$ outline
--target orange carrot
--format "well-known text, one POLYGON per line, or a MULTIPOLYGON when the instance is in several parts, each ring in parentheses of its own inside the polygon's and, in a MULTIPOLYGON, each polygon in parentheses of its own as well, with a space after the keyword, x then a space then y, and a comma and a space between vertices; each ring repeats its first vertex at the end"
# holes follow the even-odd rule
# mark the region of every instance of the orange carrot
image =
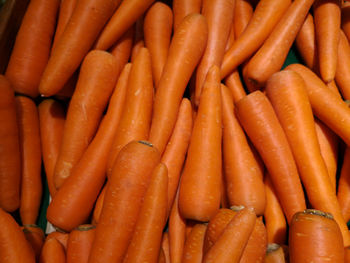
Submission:
POLYGON ((233 97, 233 101, 236 102, 246 96, 246 93, 242 84, 239 73, 236 69, 234 72, 228 75, 228 77, 226 77, 224 81, 226 86, 229 88, 233 97))
POLYGON ((344 263, 349 263, 350 261, 350 247, 345 247, 344 250, 344 263))
POLYGON ((158 263, 166 263, 165 253, 164 252, 162 248, 160 248, 159 256, 158 259, 158 263))
POLYGON ((142 203, 143 198, 150 180, 151 173, 155 166, 159 163, 160 155, 156 148, 152 144, 142 141, 133 141, 126 145, 120 152, 117 158, 111 175, 108 181, 104 203, 98 225, 96 228, 96 233, 89 259, 89 263, 106 262, 121 262, 131 239, 137 219, 142 203))
POLYGON ((123 35, 111 49, 110 48, 110 53, 114 56, 119 63, 118 63, 120 68, 123 68, 128 62, 131 55, 131 52, 133 44, 133 39, 135 28, 136 27, 132 27, 127 31, 126 31, 123 35))
POLYGON ((170 263, 170 256, 169 241, 168 232, 164 232, 163 234, 161 247, 164 253, 165 258, 165 262, 168 263, 170 263))
POLYGON ((235 0, 234 17, 233 23, 234 31, 234 35, 236 39, 242 34, 249 23, 251 18, 253 15, 253 8, 252 1, 248 0, 235 0))
POLYGON ((15 91, 19 93, 34 97, 39 96, 38 87, 42 75, 48 61, 51 47, 51 43, 55 28, 56 18, 58 11, 60 1, 58 0, 47 1, 43 0, 32 0, 29 4, 16 37, 16 41, 7 67, 5 75, 10 81, 15 91))
POLYGON ((47 235, 46 240, 48 240, 52 238, 57 239, 64 248, 65 250, 67 249, 67 245, 69 236, 69 234, 65 232, 60 231, 62 230, 56 230, 58 231, 51 232, 51 233, 47 235))
POLYGON ((72 169, 77 163, 86 149, 96 131, 102 115, 111 94, 115 86, 119 72, 117 62, 114 57, 106 52, 94 50, 90 52, 84 60, 75 92, 69 104, 60 151, 57 160, 54 173, 54 181, 56 188, 60 188, 65 180, 70 176, 72 169))
POLYGON ((66 261, 66 257, 64 248, 60 242, 56 239, 54 238, 50 238, 52 239, 47 239, 44 244, 42 250, 40 257, 39 263, 65 263, 66 261))
POLYGON ((338 56, 336 69, 335 76, 335 80, 341 92, 341 93, 346 100, 350 100, 350 89, 349 87, 350 83, 350 79, 349 75, 350 73, 349 69, 350 65, 350 46, 347 38, 342 30, 340 30, 339 43, 338 49, 337 51, 338 56))
POLYGON ((187 84, 205 49, 207 38, 207 27, 206 20, 202 15, 196 14, 191 14, 184 19, 175 33, 172 39, 169 50, 168 56, 155 96, 153 113, 149 139, 162 154, 173 130, 181 101, 187 84))
POLYGON ((286 261, 285 255, 283 249, 279 244, 273 243, 269 243, 267 247, 267 249, 266 254, 264 259, 264 263, 285 263, 286 261))
POLYGON ((338 183, 338 189, 337 196, 342 212, 344 219, 347 223, 350 219, 350 210, 349 212, 350 204, 350 194, 349 196, 350 182, 349 174, 350 168, 350 149, 348 146, 345 151, 343 162, 341 169, 340 177, 338 183))
POLYGON ((341 27, 344 32, 346 35, 349 41, 350 41, 350 4, 347 0, 347 2, 344 1, 341 8, 341 27))
POLYGON ((196 224, 193 228, 186 240, 184 247, 184 250, 182 259, 182 263, 200 263, 202 262, 203 254, 203 246, 205 234, 206 234, 207 226, 206 224, 196 224))
POLYGON ((37 262, 39 258, 41 253, 42 247, 44 243, 45 239, 45 235, 44 232, 39 226, 35 225, 24 225, 22 229, 22 230, 24 233, 25 237, 30 244, 33 250, 35 255, 36 260, 37 262))
POLYGON ((131 56, 130 61, 133 63, 138 54, 139 50, 145 47, 144 38, 144 31, 143 27, 144 21, 144 15, 142 15, 142 16, 138 18, 134 25, 135 25, 135 29, 133 39, 133 44, 131 52, 131 56))
POLYGON ((16 110, 15 95, 9 81, 2 75, 0 75, 0 124, 1 122, 0 129, 0 207, 6 211, 11 212, 17 210, 20 204, 20 192, 21 170, 21 158, 19 140, 19 135, 16 110))
POLYGON ((97 225, 100 217, 103 205, 105 193, 106 191, 106 186, 108 185, 105 185, 102 189, 95 203, 94 210, 93 209, 92 223, 93 225, 97 225))
POLYGON ((188 15, 192 13, 200 13, 202 5, 202 0, 173 0, 172 3, 172 7, 174 15, 174 31, 176 31, 179 26, 184 18, 188 15))

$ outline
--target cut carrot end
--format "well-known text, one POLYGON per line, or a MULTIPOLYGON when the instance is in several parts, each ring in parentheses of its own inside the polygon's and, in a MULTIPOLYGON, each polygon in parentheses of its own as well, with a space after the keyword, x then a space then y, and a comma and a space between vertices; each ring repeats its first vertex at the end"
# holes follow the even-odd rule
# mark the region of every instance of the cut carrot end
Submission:
POLYGON ((307 209, 302 212, 299 213, 314 215, 322 216, 326 218, 331 219, 333 220, 334 218, 332 214, 318 210, 314 209, 307 209))
POLYGON ((148 146, 153 147, 153 144, 147 141, 146 141, 141 140, 137 142, 148 146))
POLYGON ((278 250, 281 246, 279 244, 273 243, 269 243, 266 250, 266 254, 271 253, 278 250))
POLYGON ((97 228, 96 227, 95 225, 89 224, 83 224, 85 225, 81 225, 76 228, 76 230, 81 231, 87 231, 93 229, 97 228))

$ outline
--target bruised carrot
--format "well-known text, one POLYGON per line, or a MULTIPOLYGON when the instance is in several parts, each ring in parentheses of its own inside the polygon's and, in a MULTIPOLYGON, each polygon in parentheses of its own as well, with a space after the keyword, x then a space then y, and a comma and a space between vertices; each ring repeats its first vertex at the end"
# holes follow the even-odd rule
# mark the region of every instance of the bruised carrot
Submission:
POLYGON ((135 28, 134 26, 124 33, 122 37, 118 40, 116 44, 114 44, 110 50, 110 52, 116 59, 119 63, 118 63, 120 68, 123 68, 128 62, 131 55, 131 52, 133 44, 133 39, 135 28))
POLYGON ((344 32, 346 35, 349 41, 350 41, 350 3, 344 1, 341 7, 341 27, 344 32))
POLYGON ((155 95, 152 120, 149 139, 162 154, 170 137, 175 123, 181 101, 187 84, 204 51, 207 40, 207 25, 206 20, 201 14, 191 14, 184 19, 175 33, 172 39, 169 49, 168 57, 155 95))
POLYGON ((349 210, 350 206, 350 194, 349 196, 350 182, 349 174, 350 168, 350 149, 348 146, 345 151, 343 162, 341 169, 340 177, 338 183, 338 189, 337 196, 342 213, 343 216, 345 221, 348 222, 350 218, 350 214, 349 210))
POLYGON ((337 53, 338 60, 337 58, 337 63, 335 75, 335 80, 341 92, 341 93, 346 100, 350 99, 350 89, 349 87, 350 83, 350 79, 349 75, 350 73, 349 69, 350 65, 350 47, 349 42, 347 38, 342 30, 340 30, 339 43, 337 53))
POLYGON ((176 31, 179 26, 184 18, 188 15, 192 13, 200 13, 201 11, 202 4, 202 0, 173 0, 172 3, 172 8, 174 15, 174 21, 173 26, 174 24, 174 31, 176 31))
POLYGON ((50 57, 41 79, 39 87, 39 92, 44 96, 50 96, 55 94, 62 89, 64 85, 77 69, 91 48, 94 42, 105 24, 111 16, 121 1, 122 0, 103 0, 99 1, 91 0, 79 0, 64 31, 56 45, 50 57))
POLYGON ((130 61, 133 63, 138 54, 138 53, 141 49, 145 47, 144 38, 144 31, 143 27, 144 21, 144 15, 142 15, 142 16, 138 18, 134 25, 135 25, 135 30, 133 38, 133 44, 131 52, 131 56, 130 61))
POLYGON ((51 233, 47 235, 46 240, 53 238, 58 240, 62 246, 63 246, 66 251, 68 242, 69 234, 60 230, 55 230, 57 231, 51 232, 51 233))
POLYGON ((93 209, 92 223, 93 225, 97 225, 100 217, 103 205, 105 193, 106 191, 106 184, 102 189, 95 203, 94 210, 93 209))
POLYGON ((234 31, 234 35, 236 39, 242 34, 249 23, 251 18, 253 15, 253 8, 252 1, 248 0, 235 0, 234 16, 233 25, 234 31))
POLYGON ((267 249, 266 254, 264 259, 264 263, 284 263, 286 262, 285 255, 283 249, 279 244, 273 243, 269 243, 267 247, 267 249))
POLYGON ((172 262, 170 260, 170 254, 169 243, 169 239, 168 232, 164 232, 163 234, 161 248, 164 253, 165 258, 165 262, 168 263, 172 262))
POLYGON ((106 262, 121 262, 131 239, 137 219, 142 203, 143 198, 150 180, 151 173, 154 168, 160 161, 160 155, 158 151, 152 144, 142 141, 133 141, 123 147, 118 155, 111 175, 108 181, 104 203, 99 221, 96 228, 96 233, 89 259, 89 263, 106 262))
POLYGON ((0 207, 8 212, 12 212, 18 209, 20 202, 21 160, 19 137, 16 108, 15 97, 14 91, 9 81, 2 75, 0 75, 0 124, 1 122, 0 129, 0 207))
POLYGON ((70 175, 73 168, 77 163, 86 149, 96 131, 104 110, 111 94, 115 86, 119 72, 118 71, 118 63, 112 55, 102 51, 90 51, 84 60, 75 92, 70 102, 68 109, 60 151, 57 160, 54 173, 54 183, 57 189, 61 187, 63 183, 70 175))
POLYGON ((55 238, 51 238, 46 240, 43 246, 39 261, 39 263, 65 263, 66 261, 66 257, 64 248, 60 242, 56 239, 55 238))
POLYGON ((289 230, 289 244, 290 262, 335 262, 333 263, 344 262, 344 245, 341 232, 336 222, 333 218, 331 214, 316 210, 309 209, 304 211, 296 213, 293 217, 289 230))
POLYGON ((15 43, 5 74, 12 84, 15 91, 19 93, 34 97, 39 96, 38 86, 44 70, 48 61, 51 48, 51 43, 55 28, 56 18, 60 2, 59 0, 47 1, 43 0, 30 1, 19 30, 17 34, 15 43))
POLYGON ((186 240, 184 247, 184 250, 182 259, 182 263, 200 263, 202 262, 203 254, 203 247, 204 239, 206 232, 207 228, 207 224, 203 223, 205 224, 196 224, 193 228, 186 240))
POLYGON ((24 225, 22 229, 23 233, 24 233, 25 237, 30 244, 33 250, 35 255, 36 260, 37 262, 39 258, 41 253, 41 250, 45 240, 45 235, 43 231, 39 226, 35 225, 24 225))

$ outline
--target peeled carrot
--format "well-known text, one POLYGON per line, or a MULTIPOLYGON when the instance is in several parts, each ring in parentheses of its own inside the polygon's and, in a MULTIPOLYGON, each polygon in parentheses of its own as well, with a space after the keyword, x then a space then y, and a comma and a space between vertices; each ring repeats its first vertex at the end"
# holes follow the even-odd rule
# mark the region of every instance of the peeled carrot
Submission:
POLYGON ((338 56, 335 76, 335 80, 341 92, 341 93, 346 100, 350 99, 350 89, 349 87, 350 83, 350 79, 349 75, 350 73, 349 69, 350 65, 350 47, 349 42, 347 38, 342 30, 340 30, 339 43, 337 53, 337 58, 338 56))
POLYGON ((106 191, 106 186, 108 185, 105 185, 102 189, 95 203, 94 210, 93 209, 92 223, 93 225, 97 225, 100 217, 103 205, 105 193, 106 191))
POLYGON ((66 261, 66 257, 64 248, 60 242, 56 239, 54 238, 50 238, 52 239, 47 239, 44 244, 42 250, 40 257, 39 263, 65 263, 66 261))
POLYGON ((252 1, 248 0, 235 0, 234 17, 233 25, 234 29, 234 35, 236 39, 243 33, 246 27, 249 23, 251 18, 253 15, 253 8, 252 1))
POLYGON ((174 32, 178 28, 184 18, 188 15, 192 13, 200 13, 202 5, 202 0, 173 0, 172 3, 172 8, 174 15, 174 32))
POLYGON ((349 212, 350 204, 350 194, 349 196, 350 182, 349 174, 350 168, 350 149, 348 146, 345 151, 343 162, 341 169, 341 171, 338 183, 338 189, 337 196, 342 213, 343 216, 345 221, 348 222, 350 218, 350 210, 349 212))
POLYGON ((203 246, 205 234, 206 234, 207 226, 206 224, 196 224, 193 228, 186 240, 184 247, 184 250, 182 259, 182 263, 200 263, 202 262, 203 254, 203 246))
POLYGON ((0 129, 0 207, 6 211, 11 212, 17 210, 20 204, 20 192, 21 170, 21 157, 19 141, 19 135, 16 110, 15 95, 10 83, 3 75, 0 75, 0 124, 1 122, 0 129))
POLYGON ((19 93, 34 97, 39 96, 38 86, 44 70, 48 61, 51 48, 51 43, 55 28, 56 18, 58 11, 60 1, 58 0, 49 1, 41 0, 30 1, 27 9, 16 37, 16 41, 7 67, 5 75, 10 81, 15 91, 19 93))
POLYGON ((51 232, 51 233, 47 235, 46 240, 53 238, 58 240, 63 247, 65 247, 64 248, 66 252, 68 240, 69 236, 69 234, 60 230, 55 230, 57 231, 51 232))
POLYGON ((50 96, 55 94, 62 89, 64 85, 77 69, 91 48, 94 42, 105 24, 111 16, 121 1, 122 0, 102 0, 98 1, 92 0, 79 0, 64 31, 54 49, 42 76, 39 87, 39 92, 45 96, 50 96))
POLYGON ((285 255, 283 249, 279 244, 273 243, 269 243, 267 247, 267 249, 266 254, 264 259, 264 263, 284 263, 286 262, 285 255))
POLYGON ((60 188, 65 180, 70 176, 72 169, 77 163, 86 149, 96 131, 104 110, 111 94, 115 86, 119 72, 117 62, 114 57, 106 52, 94 50, 90 52, 85 58, 81 69, 77 86, 68 108, 60 152, 57 158, 54 174, 54 181, 56 188, 60 188))
POLYGON ((104 203, 99 221, 96 228, 96 233, 89 259, 89 263, 106 262, 121 262, 126 251, 133 234, 137 219, 142 203, 143 198, 150 180, 151 173, 155 166, 159 163, 160 155, 156 148, 152 144, 142 141, 133 141, 126 145, 120 152, 117 158, 111 175, 108 181, 104 203))
POLYGON ((24 225, 22 229, 23 233, 24 233, 25 237, 30 244, 33 250, 35 255, 36 260, 37 262, 39 258, 41 253, 42 247, 44 243, 45 239, 45 236, 44 232, 39 226, 35 225, 24 225))
POLYGON ((175 123, 181 101, 187 84, 205 49, 207 38, 207 25, 206 20, 202 15, 196 14, 191 14, 184 19, 175 33, 172 39, 169 50, 167 61, 164 67, 162 75, 155 95, 152 120, 149 139, 162 154, 170 137, 175 123))
POLYGON ((344 1, 341 8, 341 27, 344 32, 346 35, 349 41, 350 41, 350 3, 344 1))
POLYGON ((131 52, 133 44, 134 31, 135 27, 131 27, 129 30, 124 33, 122 37, 118 40, 116 44, 114 44, 110 50, 110 52, 116 59, 119 63, 118 63, 120 68, 123 68, 128 62, 131 55, 131 52))

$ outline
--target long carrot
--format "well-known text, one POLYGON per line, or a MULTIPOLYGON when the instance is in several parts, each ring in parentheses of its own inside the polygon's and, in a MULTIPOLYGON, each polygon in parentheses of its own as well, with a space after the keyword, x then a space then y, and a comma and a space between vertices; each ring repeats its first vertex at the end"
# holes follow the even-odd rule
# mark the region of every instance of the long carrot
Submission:
POLYGON ((96 233, 89 259, 89 263, 106 262, 121 262, 131 239, 137 219, 142 203, 143 198, 150 180, 151 173, 155 166, 159 163, 160 155, 156 148, 151 143, 140 141, 133 141, 126 145, 120 152, 117 158, 111 175, 108 182, 105 197, 104 204, 98 224, 96 228, 96 233))
POLYGON ((341 169, 340 178, 339 176, 338 187, 337 196, 342 212, 343 217, 346 222, 350 220, 350 214, 349 210, 350 206, 350 194, 349 196, 350 182, 349 174, 350 168, 350 148, 348 147, 347 147, 344 154, 343 163, 341 169))
POLYGON ((269 243, 267 247, 267 249, 266 254, 264 259, 264 263, 285 263, 286 261, 285 255, 283 249, 279 244, 273 243, 269 243))
POLYGON ((91 0, 79 0, 66 27, 50 57, 41 79, 39 87, 39 92, 45 96, 50 96, 55 94, 62 89, 64 85, 77 69, 91 48, 93 44, 103 27, 119 4, 121 0, 103 0, 99 1, 91 0))
POLYGON ((56 18, 59 6, 59 0, 48 1, 42 0, 34 0, 36 1, 31 1, 27 9, 20 28, 17 34, 15 44, 5 74, 12 84, 15 91, 19 93, 34 97, 39 95, 38 87, 42 75, 48 61, 51 48, 51 43, 55 28, 56 18))
POLYGON ((212 66, 209 71, 203 87, 202 93, 197 115, 195 120, 190 143, 184 168, 181 179, 179 193, 179 202, 180 214, 187 219, 192 219, 200 221, 207 221, 216 213, 220 206, 221 192, 220 186, 221 182, 222 156, 221 158, 222 119, 220 83, 220 75, 218 66, 212 66))
POLYGON ((39 226, 35 225, 24 225, 22 229, 23 233, 24 233, 25 237, 30 244, 33 250, 35 255, 36 260, 37 262, 39 258, 41 253, 42 247, 44 243, 45 239, 45 236, 44 232, 39 226))
POLYGON ((335 80, 339 88, 342 95, 346 100, 350 99, 350 89, 349 87, 350 83, 350 79, 349 75, 350 73, 349 69, 350 65, 350 47, 349 42, 347 38, 342 30, 340 30, 339 43, 337 52, 338 56, 336 69, 335 76, 335 80))
POLYGON ((233 25, 234 29, 234 35, 236 39, 242 34, 249 23, 251 18, 253 15, 253 6, 252 1, 248 0, 235 0, 234 17, 233 25))
POLYGON ((172 39, 169 50, 167 61, 164 67, 163 71, 155 96, 153 111, 152 122, 149 139, 162 154, 171 134, 176 121, 179 107, 187 84, 205 49, 207 38, 207 25, 206 20, 202 15, 196 14, 191 14, 185 18, 179 26, 172 39))
POLYGON ((203 246, 205 234, 206 234, 207 226, 206 224, 196 224, 193 228, 186 240, 184 247, 183 255, 182 259, 182 263, 200 263, 202 262, 203 254, 203 246))
POLYGON ((1 122, 0 129, 0 207, 9 212, 17 210, 20 204, 20 192, 21 170, 21 158, 19 140, 19 135, 16 110, 15 95, 10 83, 3 75, 0 75, 0 124, 1 122))
POLYGON ((201 11, 202 4, 202 0, 173 0, 172 3, 172 8, 174 16, 174 31, 176 31, 179 26, 184 18, 188 15, 192 13, 200 13, 201 11))
POLYGON ((95 133, 110 96, 115 86, 119 72, 117 62, 113 56, 103 51, 91 51, 85 58, 81 69, 79 78, 76 89, 69 105, 65 124, 61 147, 56 163, 54 175, 54 181, 56 188, 60 188, 65 180, 70 176, 72 169, 77 163, 90 142, 95 133))
POLYGON ((236 113, 240 122, 250 139, 262 158, 271 176, 271 179, 282 206, 284 212, 289 223, 294 213, 305 209, 305 202, 304 195, 295 162, 285 134, 270 103, 265 95, 259 91, 255 91, 239 101, 235 105, 236 113))
POLYGON ((118 40, 116 44, 114 44, 110 50, 110 53, 115 56, 115 57, 118 62, 120 68, 123 68, 128 62, 131 55, 131 52, 133 44, 133 40, 135 28, 133 25, 129 30, 124 33, 122 37, 118 40))
POLYGON ((65 263, 66 261, 66 257, 64 248, 60 242, 56 239, 55 238, 51 238, 46 240, 43 246, 39 261, 39 263, 65 263))

